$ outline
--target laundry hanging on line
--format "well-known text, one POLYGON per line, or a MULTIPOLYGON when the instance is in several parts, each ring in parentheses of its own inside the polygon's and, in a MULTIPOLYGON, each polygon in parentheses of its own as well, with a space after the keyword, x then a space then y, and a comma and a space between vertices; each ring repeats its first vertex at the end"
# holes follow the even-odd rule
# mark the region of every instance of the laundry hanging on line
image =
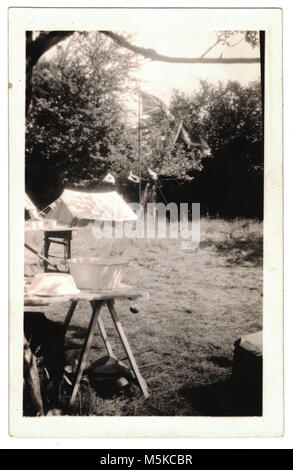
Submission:
MULTIPOLYGON (((141 106, 141 111, 143 116, 148 117, 153 116, 161 112, 165 114, 172 127, 175 127, 175 123, 179 120, 170 112, 168 108, 160 98, 140 90, 141 106)), ((200 148, 204 156, 211 156, 211 150, 208 144, 204 138, 200 135, 196 138, 191 139, 188 132, 183 123, 183 119, 181 119, 173 141, 173 145, 181 142, 187 144, 188 147, 194 146, 200 148)))
POLYGON ((110 174, 112 173, 109 173, 104 177, 103 182, 106 182, 114 185, 115 183, 115 179, 113 175, 110 174))
POLYGON ((158 179, 158 177, 157 173, 152 170, 149 168, 147 169, 149 174, 154 181, 158 179))
POLYGON ((147 93, 143 91, 140 92, 141 105, 141 109, 142 115, 149 116, 151 116, 157 114, 162 111, 163 111, 166 116, 172 118, 172 116, 164 102, 162 100, 155 96, 147 93))
POLYGON ((128 181, 129 180, 135 183, 139 183, 140 182, 140 178, 131 171, 130 172, 128 177, 128 181))

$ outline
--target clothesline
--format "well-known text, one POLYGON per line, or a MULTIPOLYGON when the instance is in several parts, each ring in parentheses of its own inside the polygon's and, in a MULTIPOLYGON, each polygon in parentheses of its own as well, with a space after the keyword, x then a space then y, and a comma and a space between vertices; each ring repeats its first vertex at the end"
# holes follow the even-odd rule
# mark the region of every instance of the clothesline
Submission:
MULTIPOLYGON (((158 181, 162 182, 165 181, 172 181, 170 180, 174 181, 178 180, 182 181, 185 179, 183 178, 162 178, 158 181)), ((140 180, 145 181, 150 181, 150 179, 147 179, 143 178, 140 180)))

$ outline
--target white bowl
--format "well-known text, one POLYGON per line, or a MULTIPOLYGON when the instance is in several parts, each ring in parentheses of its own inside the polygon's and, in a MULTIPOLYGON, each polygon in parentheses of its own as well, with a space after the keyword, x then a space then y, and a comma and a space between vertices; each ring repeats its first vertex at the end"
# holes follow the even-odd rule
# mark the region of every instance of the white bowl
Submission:
POLYGON ((121 259, 104 259, 91 257, 93 258, 75 258, 67 260, 70 272, 72 275, 78 288, 82 289, 97 290, 104 290, 118 288, 120 287, 122 276, 122 268, 129 263, 121 259))
POLYGON ((77 294, 81 291, 77 288, 72 276, 68 274, 64 273, 39 273, 34 276, 31 285, 31 291, 35 294, 41 296, 49 296, 68 295, 77 294))

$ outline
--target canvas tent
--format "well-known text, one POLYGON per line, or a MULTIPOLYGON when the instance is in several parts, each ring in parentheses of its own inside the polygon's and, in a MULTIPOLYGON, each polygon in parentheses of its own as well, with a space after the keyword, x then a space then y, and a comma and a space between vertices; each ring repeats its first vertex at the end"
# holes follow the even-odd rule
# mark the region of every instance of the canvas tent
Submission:
POLYGON ((40 219, 40 217, 38 214, 38 210, 26 193, 25 194, 24 207, 27 212, 29 213, 29 217, 32 219, 40 219))
POLYGON ((120 195, 115 191, 104 193, 90 193, 74 191, 66 189, 58 199, 58 200, 51 204, 51 209, 47 216, 49 218, 56 220, 57 223, 64 224, 71 226, 82 225, 85 221, 94 220, 119 222, 134 221, 138 218, 136 215, 120 195))

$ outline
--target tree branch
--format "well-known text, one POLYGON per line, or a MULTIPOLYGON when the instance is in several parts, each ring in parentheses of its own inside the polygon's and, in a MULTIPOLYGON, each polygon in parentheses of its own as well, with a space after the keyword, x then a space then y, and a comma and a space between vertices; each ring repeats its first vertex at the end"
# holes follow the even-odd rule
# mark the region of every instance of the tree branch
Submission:
POLYGON ((204 52, 201 56, 201 58, 205 58, 203 57, 214 48, 221 42, 220 39, 216 39, 218 40, 204 52))
POLYGON ((110 38, 120 45, 120 46, 132 51, 154 61, 157 61, 171 63, 199 64, 244 64, 261 63, 259 58, 211 58, 198 57, 194 58, 176 57, 172 57, 159 54, 153 49, 148 49, 141 47, 133 45, 122 36, 118 34, 111 31, 98 31, 102 34, 110 38))

